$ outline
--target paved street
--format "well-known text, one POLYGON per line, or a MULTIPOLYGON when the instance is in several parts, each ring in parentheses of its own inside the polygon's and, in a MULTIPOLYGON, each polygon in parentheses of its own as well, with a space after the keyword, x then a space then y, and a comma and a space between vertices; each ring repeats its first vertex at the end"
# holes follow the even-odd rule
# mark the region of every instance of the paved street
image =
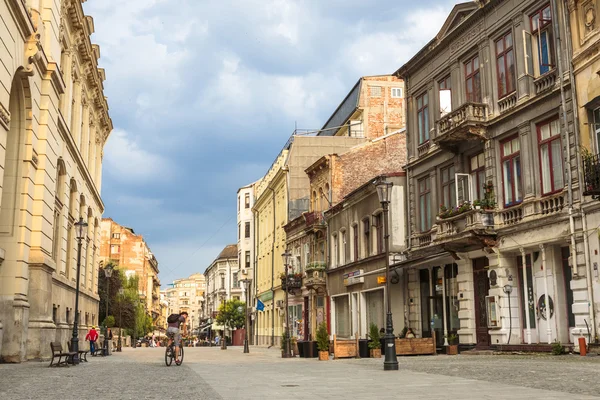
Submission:
POLYGON ((400 372, 382 372, 382 359, 354 359, 320 362, 314 359, 281 359, 279 350, 251 347, 251 354, 243 354, 241 348, 229 348, 226 352, 216 348, 186 348, 185 364, 167 368, 164 363, 164 348, 127 349, 108 358, 89 358, 89 362, 77 367, 59 368, 47 368, 48 363, 33 362, 15 365, 0 364, 0 395, 1 399, 154 399, 260 399, 264 398, 287 399, 429 399, 448 398, 477 399, 591 399, 600 397, 600 358, 536 356, 433 356, 400 358, 400 372))

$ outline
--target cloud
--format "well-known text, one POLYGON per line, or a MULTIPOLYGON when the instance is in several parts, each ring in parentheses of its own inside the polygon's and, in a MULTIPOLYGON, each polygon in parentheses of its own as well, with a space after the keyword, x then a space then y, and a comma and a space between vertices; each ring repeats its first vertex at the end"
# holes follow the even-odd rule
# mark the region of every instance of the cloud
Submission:
POLYGON ((139 142, 130 136, 126 131, 119 129, 114 129, 104 149, 104 167, 112 179, 135 186, 147 183, 149 181, 165 181, 170 179, 175 172, 174 167, 169 160, 160 155, 141 148, 139 142))

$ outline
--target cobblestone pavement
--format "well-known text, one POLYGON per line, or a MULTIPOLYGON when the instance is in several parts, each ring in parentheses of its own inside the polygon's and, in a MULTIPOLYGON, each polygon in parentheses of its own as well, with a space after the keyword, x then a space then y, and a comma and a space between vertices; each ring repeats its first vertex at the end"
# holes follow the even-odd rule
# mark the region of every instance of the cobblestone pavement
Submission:
POLYGON ((164 348, 126 349, 109 357, 89 357, 89 362, 66 368, 47 368, 48 362, 30 362, 16 365, 0 364, 0 399, 200 399, 312 399, 389 399, 408 398, 412 400, 447 398, 476 399, 591 399, 600 397, 600 357, 590 358, 575 356, 473 356, 469 355, 408 357, 399 358, 400 371, 382 371, 383 359, 351 359, 320 362, 315 359, 281 359, 279 350, 251 347, 251 354, 243 354, 241 348, 231 347, 225 351, 215 348, 187 348, 183 365, 166 367, 164 363, 164 348))

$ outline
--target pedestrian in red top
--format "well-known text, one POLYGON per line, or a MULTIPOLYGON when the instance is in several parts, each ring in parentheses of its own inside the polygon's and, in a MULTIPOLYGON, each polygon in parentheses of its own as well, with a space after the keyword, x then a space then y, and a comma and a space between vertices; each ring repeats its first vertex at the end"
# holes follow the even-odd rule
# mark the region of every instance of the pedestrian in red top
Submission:
POLYGON ((98 334, 95 328, 97 327, 93 326, 92 327, 87 334, 85 338, 85 340, 90 342, 90 352, 94 357, 95 355, 95 349, 96 341, 98 338, 98 334))

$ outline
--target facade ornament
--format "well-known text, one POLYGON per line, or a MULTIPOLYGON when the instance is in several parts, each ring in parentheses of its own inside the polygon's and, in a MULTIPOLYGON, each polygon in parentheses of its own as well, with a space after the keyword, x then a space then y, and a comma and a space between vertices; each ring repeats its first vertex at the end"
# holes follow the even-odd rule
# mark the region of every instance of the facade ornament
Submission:
POLYGON ((33 64, 41 58, 41 53, 42 47, 40 41, 41 35, 38 33, 33 33, 29 38, 25 44, 25 65, 20 67, 18 70, 27 76, 34 76, 34 71, 33 64))
POLYGON ((0 105, 0 125, 4 127, 7 131, 9 129, 10 117, 10 113, 1 102, 0 105))
POLYGON ((595 26, 596 13, 594 4, 593 2, 589 2, 585 7, 584 14, 584 22, 586 29, 588 33, 594 30, 595 26))

